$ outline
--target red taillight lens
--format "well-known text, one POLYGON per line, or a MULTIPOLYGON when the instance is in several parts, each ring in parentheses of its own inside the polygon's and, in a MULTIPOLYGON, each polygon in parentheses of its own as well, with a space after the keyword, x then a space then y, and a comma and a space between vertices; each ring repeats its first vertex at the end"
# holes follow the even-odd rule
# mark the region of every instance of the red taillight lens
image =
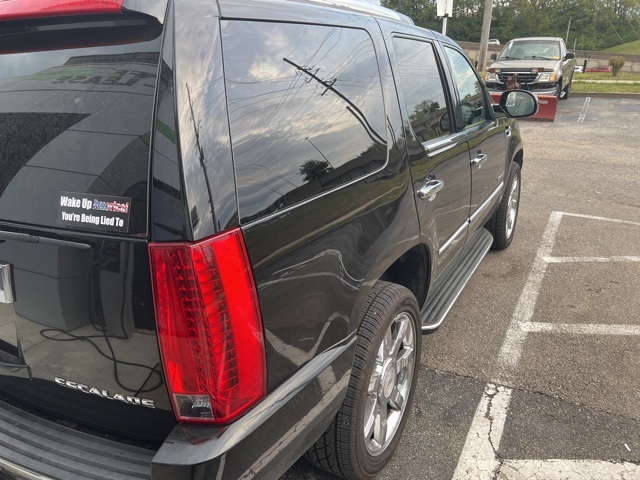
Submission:
POLYGON ((97 14, 120 13, 122 4, 124 0, 4 0, 0 2, 0 20, 14 20, 32 18, 38 18, 52 16, 79 15, 97 14))
POLYGON ((177 420, 187 422, 228 422, 239 415, 264 396, 266 380, 265 354, 262 324, 255 287, 241 230, 235 229, 194 244, 180 243, 151 243, 149 247, 159 340, 166 378, 177 420))

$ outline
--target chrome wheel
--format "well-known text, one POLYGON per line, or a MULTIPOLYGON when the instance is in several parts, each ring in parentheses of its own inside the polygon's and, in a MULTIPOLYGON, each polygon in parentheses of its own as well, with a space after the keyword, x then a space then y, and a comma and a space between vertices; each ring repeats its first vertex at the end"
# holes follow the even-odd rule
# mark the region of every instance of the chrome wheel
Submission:
POLYGON ((520 187, 519 176, 514 176, 507 204, 508 208, 507 216, 505 226, 505 235, 508 240, 511 237, 514 231, 517 217, 520 192, 520 187))
POLYGON ((502 250, 508 248, 514 238, 518 213, 521 185, 520 165, 513 161, 509 170, 509 174, 504 193, 497 209, 487 226, 489 230, 494 238, 492 248, 496 250, 502 250))
POLYGON ((345 399, 331 425, 306 454, 306 458, 317 466, 345 479, 358 479, 371 478, 381 471, 393 455, 409 417, 417 380, 422 339, 419 306, 413 293, 404 286, 378 280, 368 294, 362 307, 352 368, 345 399))
POLYGON ((401 312, 394 318, 386 332, 377 352, 375 363, 369 382, 364 413, 364 436, 366 451, 373 456, 379 455, 386 449, 394 437, 403 417, 413 380, 416 359, 415 354, 416 340, 415 323, 407 312, 401 312))

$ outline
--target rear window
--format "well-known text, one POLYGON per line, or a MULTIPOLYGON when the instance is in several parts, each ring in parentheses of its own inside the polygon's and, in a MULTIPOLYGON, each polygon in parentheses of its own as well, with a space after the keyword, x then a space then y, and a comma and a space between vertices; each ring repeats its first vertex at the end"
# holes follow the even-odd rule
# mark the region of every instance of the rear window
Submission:
POLYGON ((360 178, 382 167, 386 163, 385 117, 380 76, 374 46, 368 33, 364 30, 314 25, 231 21, 223 23, 224 62, 233 153, 236 169, 240 215, 243 222, 259 218, 360 178))
POLYGON ((5 54, 0 55, 0 215, 1 221, 47 227, 139 235, 147 233, 147 201, 150 133, 160 45, 159 37, 129 44, 5 54))

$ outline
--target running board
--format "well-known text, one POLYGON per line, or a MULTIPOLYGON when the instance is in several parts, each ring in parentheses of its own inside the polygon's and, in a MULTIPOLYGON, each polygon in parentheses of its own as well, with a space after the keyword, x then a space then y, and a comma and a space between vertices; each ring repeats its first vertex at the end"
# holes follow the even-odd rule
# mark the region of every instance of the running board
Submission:
POLYGON ((426 333, 439 327, 486 254, 492 245, 493 237, 486 228, 479 228, 458 255, 440 276, 430 290, 427 300, 421 312, 422 332, 426 333))

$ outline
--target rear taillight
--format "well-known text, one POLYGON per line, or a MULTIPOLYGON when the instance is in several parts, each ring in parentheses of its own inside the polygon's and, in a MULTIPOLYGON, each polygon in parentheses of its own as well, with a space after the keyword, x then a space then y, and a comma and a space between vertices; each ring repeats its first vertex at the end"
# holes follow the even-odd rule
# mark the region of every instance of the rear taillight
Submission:
POLYGON ((0 3, 0 20, 15 20, 31 18, 39 18, 53 16, 80 15, 120 13, 122 5, 124 0, 2 0, 0 3))
POLYGON ((153 243, 149 246, 158 334, 165 375, 177 420, 183 422, 227 422, 235 418, 264 396, 266 381, 265 355, 262 324, 254 282, 241 230, 234 229, 197 243, 153 243))

